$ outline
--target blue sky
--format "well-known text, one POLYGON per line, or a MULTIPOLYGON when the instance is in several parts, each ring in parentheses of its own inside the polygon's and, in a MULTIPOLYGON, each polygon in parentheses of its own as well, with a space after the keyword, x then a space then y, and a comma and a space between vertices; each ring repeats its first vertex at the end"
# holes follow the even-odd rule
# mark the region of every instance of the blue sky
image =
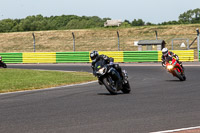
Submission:
POLYGON ((31 15, 36 15, 40 14, 44 16, 54 16, 67 15, 90 16, 97 16, 103 18, 108 17, 112 19, 116 19, 133 21, 135 19, 141 19, 146 22, 161 23, 165 21, 178 20, 179 15, 188 10, 193 9, 200 8, 200 0, 1 0, 0 9, 0 20, 8 18, 14 19, 17 18, 24 18, 31 15))

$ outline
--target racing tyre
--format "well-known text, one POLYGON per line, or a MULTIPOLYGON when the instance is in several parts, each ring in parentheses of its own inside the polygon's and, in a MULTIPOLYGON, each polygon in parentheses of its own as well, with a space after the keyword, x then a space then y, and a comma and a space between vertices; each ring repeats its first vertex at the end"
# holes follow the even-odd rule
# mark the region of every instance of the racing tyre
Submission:
POLYGON ((186 78, 185 74, 182 74, 183 79, 185 82, 186 78))
POLYGON ((128 80, 127 82, 123 84, 123 89, 121 91, 126 94, 130 93, 131 89, 129 82, 128 80))
POLYGON ((176 73, 177 79, 178 77, 180 81, 184 81, 184 78, 181 74, 181 72, 178 72, 177 69, 173 71, 176 73))
POLYGON ((116 83, 114 83, 114 82, 110 76, 108 77, 103 79, 103 83, 108 91, 111 93, 109 94, 116 95, 117 94, 117 90, 116 83))

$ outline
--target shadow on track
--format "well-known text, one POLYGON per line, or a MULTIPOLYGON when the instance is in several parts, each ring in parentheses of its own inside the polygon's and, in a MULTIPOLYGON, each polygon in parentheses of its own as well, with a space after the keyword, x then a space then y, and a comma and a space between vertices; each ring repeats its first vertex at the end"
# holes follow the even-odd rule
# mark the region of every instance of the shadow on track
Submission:
POLYGON ((164 81, 171 82, 184 82, 179 80, 180 79, 174 80, 176 79, 172 80, 166 80, 164 81))
MULTIPOLYGON (((115 95, 108 93, 96 93, 99 95, 111 96, 122 95, 127 95, 127 94, 120 92, 115 95)), ((129 94, 131 94, 130 92, 129 94)))

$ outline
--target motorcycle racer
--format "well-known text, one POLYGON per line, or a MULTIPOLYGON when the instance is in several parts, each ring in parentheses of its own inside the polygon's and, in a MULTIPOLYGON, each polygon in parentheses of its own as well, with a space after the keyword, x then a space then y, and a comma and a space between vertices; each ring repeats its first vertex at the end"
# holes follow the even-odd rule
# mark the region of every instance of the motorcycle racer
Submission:
POLYGON ((165 62, 169 59, 167 58, 171 58, 172 60, 173 57, 177 59, 176 60, 184 70, 184 67, 182 66, 182 62, 179 61, 179 59, 178 55, 174 54, 176 53, 170 52, 167 48, 163 48, 162 51, 162 58, 161 56, 162 62, 162 66, 165 67, 166 66, 165 62))
POLYGON ((96 75, 96 74, 94 70, 95 64, 97 61, 101 60, 105 60, 106 62, 106 64, 112 65, 119 73, 120 75, 123 79, 124 80, 128 78, 128 75, 126 71, 124 69, 122 72, 121 66, 120 68, 119 64, 114 64, 113 61, 114 63, 114 59, 112 57, 108 57, 108 56, 101 54, 103 55, 99 55, 98 51, 93 51, 90 53, 90 57, 92 61, 92 62, 91 66, 93 70, 93 75, 97 76, 96 75))
POLYGON ((7 68, 7 66, 2 60, 2 56, 0 56, 0 67, 7 68))

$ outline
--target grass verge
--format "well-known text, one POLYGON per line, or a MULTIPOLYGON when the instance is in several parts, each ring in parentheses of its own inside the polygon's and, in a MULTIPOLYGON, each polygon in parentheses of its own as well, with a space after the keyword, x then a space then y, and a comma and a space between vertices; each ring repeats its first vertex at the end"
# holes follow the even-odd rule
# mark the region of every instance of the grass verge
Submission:
POLYGON ((47 88, 58 86, 65 85, 80 83, 97 80, 96 79, 93 75, 86 72, 69 72, 49 71, 31 70, 21 69, 0 69, 0 93, 17 91, 28 90, 38 89, 47 88))

